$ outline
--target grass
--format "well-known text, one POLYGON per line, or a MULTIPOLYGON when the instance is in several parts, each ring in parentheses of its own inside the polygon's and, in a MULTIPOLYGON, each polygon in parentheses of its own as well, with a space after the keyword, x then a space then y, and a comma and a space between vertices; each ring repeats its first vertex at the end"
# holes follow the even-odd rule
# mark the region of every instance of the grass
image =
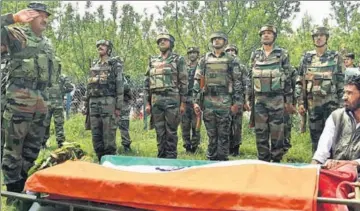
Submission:
MULTIPOLYGON (((130 121, 130 134, 132 141, 131 145, 133 152, 126 155, 149 157, 157 157, 156 135, 154 130, 143 131, 143 121, 139 120, 130 121)), ((310 162, 312 153, 311 148, 309 133, 300 134, 297 128, 299 128, 299 119, 295 116, 293 119, 292 140, 291 141, 292 147, 284 157, 282 162, 299 163, 306 163, 310 162)), ((84 122, 85 118, 80 113, 71 117, 65 124, 64 128, 67 141, 74 141, 80 144, 87 154, 92 157, 94 162, 98 162, 92 146, 90 131, 84 130, 84 122)), ((257 154, 254 131, 248 128, 248 121, 244 116, 243 125, 243 142, 240 148, 240 157, 230 157, 231 160, 236 159, 257 159, 257 154)), ((178 150, 178 159, 188 159, 201 160, 206 159, 207 139, 206 131, 204 126, 202 123, 201 134, 201 140, 200 149, 196 154, 192 155, 186 154, 183 146, 180 126, 178 133, 179 137, 178 150)), ((51 136, 48 142, 48 148, 40 152, 38 160, 49 155, 52 150, 56 149, 57 146, 54 133, 55 133, 54 126, 53 124, 51 127, 51 136)), ((116 140, 118 148, 118 154, 124 154, 121 144, 119 129, 117 132, 116 140)), ((6 198, 4 197, 1 204, 0 210, 7 211, 16 211, 13 207, 6 206, 5 202, 6 198)), ((3 185, 2 190, 7 189, 3 185)))

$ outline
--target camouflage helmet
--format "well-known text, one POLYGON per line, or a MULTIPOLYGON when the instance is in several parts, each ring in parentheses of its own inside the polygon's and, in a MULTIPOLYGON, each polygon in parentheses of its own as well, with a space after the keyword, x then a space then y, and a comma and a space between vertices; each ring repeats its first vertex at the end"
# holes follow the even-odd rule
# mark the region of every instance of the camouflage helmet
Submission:
POLYGON ((213 32, 210 36, 210 41, 211 41, 215 38, 219 37, 224 39, 226 43, 228 41, 228 37, 227 36, 224 32, 220 31, 216 31, 218 32, 213 32))
POLYGON ((187 50, 187 52, 188 54, 192 52, 195 52, 200 53, 199 47, 189 47, 187 50))
POLYGON ((228 50, 234 49, 232 50, 235 50, 236 54, 238 54, 238 49, 236 45, 232 44, 231 44, 229 45, 225 48, 226 53, 228 50))
POLYGON ((110 40, 106 40, 103 39, 96 41, 96 46, 98 49, 99 45, 104 45, 108 47, 107 51, 108 55, 110 55, 112 51, 113 45, 111 41, 110 40))
POLYGON ((176 42, 175 41, 175 39, 171 34, 167 33, 162 33, 158 34, 158 35, 156 39, 157 44, 159 44, 160 39, 166 39, 170 41, 172 43, 176 42))
POLYGON ((259 36, 261 36, 264 31, 269 31, 273 32, 275 37, 277 36, 277 30, 275 26, 273 25, 268 24, 263 26, 262 26, 259 31, 259 36))
POLYGON ((48 17, 49 16, 52 14, 47 10, 47 6, 45 4, 38 2, 33 2, 29 3, 27 7, 30 9, 32 9, 38 11, 42 11, 46 13, 47 13, 48 17))
POLYGON ((312 36, 314 39, 314 36, 321 34, 323 34, 328 38, 330 35, 329 31, 327 27, 319 27, 315 28, 312 32, 312 36))

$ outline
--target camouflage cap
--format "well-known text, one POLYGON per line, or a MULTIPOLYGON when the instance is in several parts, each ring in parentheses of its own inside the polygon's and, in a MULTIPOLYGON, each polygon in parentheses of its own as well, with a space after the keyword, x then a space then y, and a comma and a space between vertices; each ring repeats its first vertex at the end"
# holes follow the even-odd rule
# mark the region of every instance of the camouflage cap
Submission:
POLYGON ((223 38, 226 42, 228 39, 227 35, 223 32, 221 31, 216 31, 218 32, 213 32, 210 36, 210 40, 213 40, 215 38, 223 38))
POLYGON ((345 56, 345 57, 353 59, 355 59, 355 57, 354 53, 347 53, 345 56))
POLYGON ((170 41, 172 43, 176 42, 175 41, 175 39, 171 34, 167 33, 162 33, 158 34, 158 35, 156 39, 157 44, 159 43, 160 39, 166 39, 170 41))
POLYGON ((187 49, 187 53, 195 52, 200 53, 199 48, 200 47, 190 47, 187 49))
POLYGON ((42 11, 48 14, 49 17, 52 14, 47 10, 47 6, 45 4, 37 2, 32 2, 30 3, 29 3, 27 7, 34 10, 38 11, 42 11))
POLYGON ((236 45, 232 44, 228 45, 225 49, 225 51, 231 50, 232 49, 236 51, 237 54, 238 50, 238 49, 236 45))
POLYGON ((312 36, 323 34, 327 36, 331 35, 329 33, 329 31, 327 27, 318 27, 316 28, 312 31, 312 36))
POLYGON ((265 25, 262 27, 261 28, 259 31, 259 35, 261 36, 264 31, 272 31, 275 35, 277 34, 277 30, 275 26, 274 25, 270 25, 268 24, 266 25, 265 25))

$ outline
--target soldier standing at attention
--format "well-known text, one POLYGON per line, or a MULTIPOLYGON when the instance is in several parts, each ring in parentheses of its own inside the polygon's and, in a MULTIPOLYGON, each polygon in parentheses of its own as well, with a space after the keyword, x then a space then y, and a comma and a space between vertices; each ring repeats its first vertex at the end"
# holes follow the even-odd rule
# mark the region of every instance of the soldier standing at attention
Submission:
POLYGON ((292 113, 296 110, 293 106, 293 90, 291 89, 290 68, 288 52, 284 49, 274 45, 277 35, 277 31, 275 27, 271 25, 265 25, 260 29, 259 34, 261 38, 262 47, 253 52, 250 59, 251 70, 249 72, 249 77, 251 81, 249 89, 249 99, 253 100, 252 104, 254 113, 255 124, 256 142, 258 153, 258 159, 265 161, 280 162, 283 156, 286 152, 285 140, 284 121, 285 112, 292 113))
POLYGON ((167 33, 160 33, 156 40, 160 51, 160 55, 150 57, 149 67, 145 75, 145 90, 147 101, 146 110, 147 114, 151 114, 152 116, 157 137, 157 143, 158 153, 157 157, 162 158, 177 158, 177 146, 178 140, 177 129, 180 122, 180 115, 184 114, 186 105, 188 86, 188 80, 186 67, 184 57, 178 55, 173 52, 174 44, 175 40, 173 36, 167 33))
POLYGON ((119 57, 111 57, 111 54, 113 46, 110 40, 99 40, 95 43, 99 54, 99 58, 90 69, 90 74, 88 80, 87 91, 85 97, 85 110, 87 110, 90 117, 90 125, 92 136, 92 140, 94 149, 100 162, 102 156, 107 155, 115 155, 117 150, 116 145, 116 131, 120 114, 123 104, 123 94, 124 90, 122 72, 123 74, 123 66, 119 57))
POLYGON ((229 139, 231 120, 231 115, 236 115, 243 106, 243 90, 242 77, 245 77, 245 73, 241 72, 239 61, 234 57, 224 51, 228 41, 227 35, 223 32, 218 31, 211 34, 210 39, 213 49, 211 52, 207 52, 205 56, 201 58, 197 67, 195 74, 194 91, 194 110, 198 116, 203 109, 203 120, 206 128, 209 141, 207 152, 207 158, 210 160, 219 160, 223 161, 228 160, 229 150, 229 139))
POLYGON ((312 34, 312 38, 315 46, 315 50, 307 51, 303 56, 300 62, 299 72, 299 76, 297 80, 297 94, 298 112, 303 116, 307 111, 309 118, 309 126, 313 153, 316 151, 319 139, 325 125, 326 120, 332 112, 341 106, 343 101, 342 99, 344 88, 344 76, 343 72, 344 66, 341 56, 335 51, 328 49, 327 44, 329 37, 329 30, 325 27, 317 27, 312 34))
POLYGON ((188 75, 188 96, 186 104, 186 110, 182 118, 181 124, 182 130, 182 134, 184 145, 186 152, 195 153, 200 143, 200 131, 201 130, 197 131, 196 126, 196 115, 193 109, 192 95, 193 91, 194 79, 195 72, 198 62, 200 52, 198 47, 188 47, 187 53, 189 61, 187 65, 188 75))

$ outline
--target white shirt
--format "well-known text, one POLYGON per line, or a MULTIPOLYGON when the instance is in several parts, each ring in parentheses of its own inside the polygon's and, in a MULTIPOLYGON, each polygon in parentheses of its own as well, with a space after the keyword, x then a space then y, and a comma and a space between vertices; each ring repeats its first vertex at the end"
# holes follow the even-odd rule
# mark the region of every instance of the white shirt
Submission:
MULTIPOLYGON (((323 165, 330 156, 330 151, 333 144, 335 138, 334 136, 336 128, 331 114, 327 119, 322 133, 320 137, 317 149, 312 159, 321 162, 323 165)), ((357 123, 356 128, 360 127, 360 123, 357 123)), ((354 118, 351 112, 350 114, 350 118, 354 118)), ((354 161, 356 161, 360 164, 360 159, 358 159, 354 161)))

